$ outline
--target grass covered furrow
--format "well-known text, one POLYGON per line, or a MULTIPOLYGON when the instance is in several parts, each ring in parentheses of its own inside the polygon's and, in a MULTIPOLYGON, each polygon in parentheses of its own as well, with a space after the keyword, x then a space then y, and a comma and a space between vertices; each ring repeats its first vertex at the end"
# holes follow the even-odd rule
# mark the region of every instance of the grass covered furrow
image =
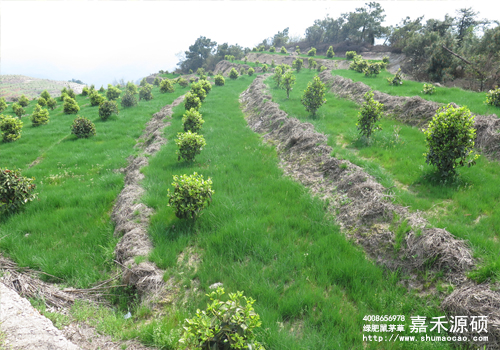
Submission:
MULTIPOLYGON (((375 344, 363 343, 362 334, 365 314, 390 314, 440 316, 433 298, 417 299, 398 284, 399 275, 388 273, 365 258, 365 253, 348 241, 326 213, 324 203, 310 194, 303 186, 282 175, 275 148, 262 143, 261 137, 248 129, 238 101, 240 93, 253 81, 253 77, 243 76, 234 81, 227 79, 224 87, 214 86, 200 110, 205 121, 202 132, 208 144, 194 163, 178 162, 174 140, 182 128, 183 105, 175 108, 170 125, 165 131, 168 142, 150 161, 149 166, 144 168, 146 195, 143 201, 157 212, 151 217, 150 233, 155 247, 149 258, 161 268, 168 270, 165 278, 171 278, 187 291, 196 286, 201 289, 201 294, 189 294, 190 300, 185 306, 188 314, 193 314, 197 308, 204 309, 207 300, 203 295, 213 283, 222 282, 226 291, 244 290, 245 295, 256 299, 255 308, 264 322, 259 337, 269 349, 345 349, 378 348, 375 344), (168 192, 174 175, 191 174, 195 171, 213 180, 214 195, 212 204, 195 223, 177 219, 172 208, 168 207, 168 192), (186 253, 200 266, 187 268, 177 260, 186 253)), ((447 344, 420 343, 416 344, 384 343, 389 348, 448 348, 447 344)), ((181 326, 184 318, 171 311, 169 324, 163 323, 163 331, 167 333, 181 326)))

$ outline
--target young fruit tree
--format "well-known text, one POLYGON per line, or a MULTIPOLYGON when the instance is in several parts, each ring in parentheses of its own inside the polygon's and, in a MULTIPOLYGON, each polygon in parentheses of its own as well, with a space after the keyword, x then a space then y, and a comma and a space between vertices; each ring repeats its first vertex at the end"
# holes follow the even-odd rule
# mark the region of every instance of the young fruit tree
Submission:
POLYGON ((217 86, 223 86, 225 84, 225 80, 223 76, 221 74, 217 74, 214 78, 215 84, 217 86))
POLYGON ((33 182, 34 178, 23 177, 20 170, 11 170, 3 168, 0 168, 0 213, 2 216, 12 214, 18 211, 21 207, 37 198, 37 195, 34 191, 36 186, 33 182))
POLYGON ((291 90, 292 92, 293 86, 295 84, 296 78, 293 74, 292 71, 289 70, 283 75, 281 84, 282 88, 286 90, 287 94, 287 99, 289 99, 289 94, 291 90))
POLYGON ((373 99, 374 95, 373 91, 368 91, 364 96, 365 101, 362 105, 358 114, 358 121, 356 125, 361 135, 369 139, 374 130, 378 130, 381 128, 376 125, 382 116, 383 104, 373 99))
POLYGON ((117 106, 116 101, 105 101, 100 104, 99 109, 99 114, 100 118, 104 121, 108 119, 112 114, 119 114, 119 111, 117 106))
POLYGON ((202 119, 202 115, 198 111, 194 109, 190 109, 184 113, 182 120, 183 126, 185 132, 190 131, 193 133, 199 133, 201 130, 202 126, 205 121, 202 119))
POLYGON ((196 133, 192 133, 191 131, 188 131, 184 133, 178 133, 178 138, 174 141, 178 147, 178 151, 176 153, 178 156, 178 161, 183 159, 191 163, 199 153, 200 154, 206 144, 205 140, 203 136, 196 133))
POLYGON ((77 117, 73 122, 72 126, 71 127, 71 133, 75 135, 76 135, 77 138, 88 138, 92 136, 96 135, 96 131, 95 126, 90 120, 84 117, 77 117))
POLYGON ((327 51, 327 58, 333 58, 335 54, 332 46, 329 46, 328 50, 327 51))
POLYGON ((65 114, 76 114, 80 109, 80 108, 77 103, 74 99, 68 96, 68 97, 65 98, 63 106, 63 110, 65 114))
POLYGON ((163 79, 159 84, 160 84, 160 92, 163 93, 172 93, 175 91, 174 86, 171 80, 167 79, 163 79))
POLYGON ((47 124, 49 121, 49 113, 46 109, 42 109, 40 105, 36 105, 31 117, 32 124, 34 127, 47 124))
POLYGON ((9 115, 6 116, 0 115, 0 133, 2 137, 3 142, 7 143, 8 142, 13 142, 17 140, 21 137, 22 128, 23 126, 23 122, 19 118, 13 117, 9 115))
POLYGON ((18 101, 19 105, 22 105, 20 106, 25 107, 29 105, 29 100, 24 94, 22 95, 21 96, 18 101))
POLYGON ((175 211, 175 215, 180 219, 190 219, 194 221, 201 215, 201 211, 210 204, 212 200, 212 196, 214 192, 211 187, 212 183, 211 177, 204 181, 203 175, 198 175, 195 171, 192 175, 183 175, 179 176, 175 175, 173 177, 174 182, 172 184, 174 191, 167 190, 169 199, 168 206, 173 207, 175 211))
POLYGON ((230 72, 229 74, 229 78, 233 80, 237 79, 239 74, 238 73, 234 67, 233 67, 230 72))
POLYGON ((300 102, 305 106, 306 111, 311 112, 313 118, 316 114, 316 111, 327 101, 324 97, 326 90, 325 84, 321 82, 320 78, 316 75, 311 82, 310 81, 308 85, 300 102))
POLYGON ((131 91, 127 90, 121 100, 121 106, 126 108, 135 106, 139 103, 138 102, 135 96, 131 91))
POLYGON ((200 98, 195 94, 190 91, 189 92, 185 94, 184 101, 184 105, 186 110, 194 109, 198 111, 202 104, 200 98))
POLYGON ((476 132, 474 125, 474 117, 467 107, 454 107, 450 104, 442 107, 438 110, 429 124, 428 128, 424 131, 428 148, 428 152, 423 155, 426 156, 426 163, 436 166, 442 177, 455 176, 457 167, 466 165, 469 167, 475 164, 479 156, 474 151, 476 132))

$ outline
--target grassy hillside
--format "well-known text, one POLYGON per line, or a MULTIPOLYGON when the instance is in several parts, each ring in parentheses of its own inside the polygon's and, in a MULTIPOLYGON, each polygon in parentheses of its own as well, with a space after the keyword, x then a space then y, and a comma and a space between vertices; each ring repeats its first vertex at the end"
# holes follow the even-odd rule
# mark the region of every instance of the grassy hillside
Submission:
POLYGON ((76 93, 80 94, 84 85, 80 84, 62 81, 58 81, 29 77, 21 75, 1 75, 0 84, 0 97, 5 97, 7 101, 11 101, 19 97, 23 94, 31 99, 38 97, 42 91, 47 90, 54 96, 59 96, 61 90, 65 87, 71 87, 76 93))

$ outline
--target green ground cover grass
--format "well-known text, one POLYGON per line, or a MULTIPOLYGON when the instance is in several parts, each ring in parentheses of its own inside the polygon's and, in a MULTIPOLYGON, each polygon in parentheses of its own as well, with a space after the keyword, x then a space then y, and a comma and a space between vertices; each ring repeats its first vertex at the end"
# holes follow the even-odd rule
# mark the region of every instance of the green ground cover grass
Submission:
MULTIPOLYGON (((433 298, 418 299, 397 284, 399 276, 384 271, 367 260, 361 250, 347 241, 339 229, 325 213, 324 203, 313 197, 299 184, 284 176, 279 168, 275 148, 262 143, 261 138, 247 127, 238 102, 240 93, 253 81, 254 77, 243 76, 234 81, 227 79, 225 87, 214 86, 200 110, 205 120, 202 131, 208 145, 193 163, 178 162, 174 140, 182 129, 181 120, 184 110, 182 104, 174 109, 171 125, 165 131, 168 142, 143 171, 146 177, 143 183, 148 191, 143 201, 157 211, 151 218, 150 233, 155 247, 150 259, 167 271, 165 278, 173 277, 186 288, 193 287, 198 280, 202 295, 190 294, 185 309, 191 316, 197 308, 205 309, 207 299, 203 295, 213 283, 222 282, 227 292, 242 290, 248 296, 256 299, 255 308, 262 318, 263 324, 259 337, 269 349, 349 349, 378 348, 378 344, 369 343, 363 344, 362 333, 364 315, 379 314, 423 315, 429 317, 441 315, 433 298), (195 171, 213 179, 214 196, 212 204, 194 224, 176 218, 173 209, 168 207, 167 191, 171 186, 173 175, 191 174, 195 171), (180 269, 177 262, 179 253, 189 251, 201 257, 199 269, 180 269)), ((185 313, 173 312, 146 327, 159 327, 167 339, 181 326, 185 313)), ((449 348, 448 344, 419 343, 419 344, 384 343, 387 349, 398 348, 449 348)), ((152 334, 142 341, 155 342, 152 334)))
POLYGON ((478 92, 465 90, 458 88, 436 87, 435 93, 431 95, 427 95, 422 93, 424 83, 410 80, 404 80, 403 85, 399 86, 388 85, 387 78, 395 76, 384 70, 377 76, 371 77, 366 77, 363 73, 359 73, 352 70, 344 70, 340 69, 334 71, 333 74, 348 78, 354 81, 361 81, 373 89, 396 96, 419 96, 427 100, 446 104, 452 102, 462 106, 466 106, 474 113, 482 115, 495 114, 500 114, 500 108, 485 104, 486 98, 486 92, 478 92))
MULTIPOLYGON (((373 138, 369 144, 359 138, 356 125, 359 106, 352 101, 336 98, 331 92, 326 95, 327 103, 318 110, 318 117, 312 120, 300 102, 303 92, 315 73, 304 69, 297 76, 297 82, 288 101, 285 91, 277 88, 271 77, 267 81, 274 101, 280 104, 281 108, 291 116, 314 124, 316 130, 329 136, 328 144, 333 147, 333 155, 339 158, 345 158, 364 168, 373 175, 386 187, 396 186, 396 200, 401 204, 409 207, 413 210, 423 211, 432 225, 446 229, 456 236, 469 241, 477 257, 481 259, 480 269, 471 275, 479 282, 491 278, 495 280, 500 277, 499 237, 500 217, 500 207, 497 205, 500 199, 500 188, 499 184, 500 166, 497 161, 488 161, 485 156, 480 157, 476 165, 470 168, 459 168, 459 179, 451 183, 442 183, 434 168, 426 164, 423 153, 427 151, 423 133, 419 130, 385 118, 381 122, 382 130, 374 133, 373 138)), ((415 83, 405 81, 405 85, 396 88, 401 94, 407 89, 415 91, 415 83)))
MULTIPOLYGON (((89 139, 77 139, 71 132, 70 127, 76 115, 65 115, 62 110, 62 102, 58 101, 58 108, 50 112, 50 121, 48 125, 32 127, 29 115, 22 118, 24 125, 21 139, 12 143, 0 143, 1 167, 20 168, 25 176, 36 178, 38 200, 28 204, 23 211, 9 217, 0 218, 0 250, 22 266, 27 266, 55 276, 55 278, 44 277, 55 282, 61 282, 77 287, 86 287, 106 277, 113 268, 114 249, 117 241, 113 236, 114 226, 109 218, 113 203, 123 186, 123 175, 116 170, 126 166, 126 158, 134 152, 133 147, 150 117, 187 90, 177 86, 174 94, 161 94, 158 88, 153 89, 154 99, 150 101, 140 101, 138 106, 127 109, 119 107, 120 113, 104 122, 98 117, 98 107, 91 107, 88 98, 77 95, 77 101, 81 109, 78 114, 92 120, 96 124, 97 135, 89 139)), ((36 102, 31 101, 25 112, 31 113, 36 102)), ((11 114, 10 105, 3 114, 11 114)))

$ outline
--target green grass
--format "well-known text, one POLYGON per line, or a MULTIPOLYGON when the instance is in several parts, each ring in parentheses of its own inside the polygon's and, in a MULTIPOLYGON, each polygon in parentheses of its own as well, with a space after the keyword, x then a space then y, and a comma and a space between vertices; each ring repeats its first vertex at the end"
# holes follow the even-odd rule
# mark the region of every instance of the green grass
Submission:
MULTIPOLYGON (((50 112, 50 124, 32 128, 29 116, 23 117, 24 126, 21 139, 13 143, 0 143, 1 168, 20 168, 25 176, 34 177, 39 195, 37 200, 27 205, 20 213, 0 219, 0 249, 20 265, 43 271, 56 277, 46 279, 79 287, 86 287, 108 275, 113 267, 114 249, 118 239, 113 236, 114 226, 110 219, 113 202, 123 187, 123 175, 116 170, 126 166, 126 158, 134 152, 133 147, 151 116, 187 90, 177 86, 174 94, 160 94, 158 88, 153 89, 155 97, 152 101, 141 101, 138 106, 128 109, 120 108, 120 113, 104 122, 98 117, 98 107, 91 107, 88 99, 77 95, 77 101, 81 109, 78 114, 92 120, 96 124, 97 135, 89 139, 78 139, 70 133, 70 127, 76 115, 65 115, 62 110, 62 102, 58 102, 58 108, 50 112)), ((26 111, 31 113, 36 103, 32 100, 26 111)), ((3 114, 9 114, 10 106, 3 114)))
MULTIPOLYGON (((318 117, 314 119, 310 118, 300 101, 303 92, 315 73, 304 70, 297 75, 297 83, 288 101, 285 90, 277 89, 272 78, 267 79, 274 102, 280 103, 281 108, 291 116, 313 123, 316 130, 329 135, 328 144, 333 147, 333 155, 339 158, 345 158, 363 167, 380 181, 386 188, 396 185, 396 198, 399 203, 412 209, 422 211, 432 225, 446 229, 456 236, 469 241, 477 257, 482 259, 480 270, 472 275, 480 282, 488 278, 498 279, 500 275, 499 239, 500 211, 498 204, 500 197, 500 164, 496 161, 488 161, 485 156, 480 157, 476 165, 470 168, 459 168, 459 179, 451 183, 442 183, 434 168, 426 164, 423 154, 426 150, 424 135, 420 130, 402 124, 393 120, 383 119, 380 123, 383 129, 374 134, 369 144, 359 138, 356 124, 359 107, 354 102, 336 98, 331 92, 326 95, 327 103, 318 110, 318 117), (398 133, 395 128, 401 128, 398 133)), ((410 85, 415 83, 405 81, 405 86, 395 87, 401 93, 415 88, 410 85)), ((445 88, 441 88, 442 94, 446 94, 445 88)))
MULTIPOLYGON (((243 290, 245 294, 257 300, 254 307, 264 320, 260 337, 269 349, 287 349, 300 347, 306 349, 363 349, 362 338, 363 316, 373 314, 390 314, 438 316, 435 299, 417 299, 397 284, 399 275, 388 273, 366 260, 364 252, 347 241, 339 229, 325 213, 324 203, 313 197, 300 185, 285 177, 279 168, 275 148, 262 143, 261 138, 247 127, 238 102, 239 95, 255 77, 242 76, 235 81, 227 80, 224 87, 214 86, 200 110, 205 121, 202 131, 208 145, 193 163, 178 162, 173 140, 181 129, 182 105, 174 109, 172 124, 165 132, 170 141, 150 161, 150 165, 144 169, 146 192, 145 203, 157 211, 151 218, 150 232, 155 248, 150 257, 158 266, 167 270, 166 278, 177 276, 177 281, 188 287, 193 279, 199 280, 202 293, 208 291, 208 285, 221 281, 228 292, 243 290), (215 192, 212 204, 194 224, 176 218, 172 209, 167 206, 167 190, 171 185, 173 175, 190 174, 195 171, 212 179, 215 192), (178 255, 193 246, 203 259, 197 271, 183 271, 181 276, 177 263, 178 255)), ((206 298, 192 294, 186 308, 192 315, 197 308, 205 308, 206 298)), ((164 326, 163 332, 168 333, 181 325, 181 319, 164 326)), ((448 345, 425 343, 413 348, 448 348, 448 345)), ((411 348, 412 344, 388 343, 387 348, 411 348)), ((367 348, 378 348, 378 344, 368 344, 367 348)))
POLYGON ((486 92, 475 92, 458 88, 436 87, 435 93, 431 95, 427 95, 422 93, 424 83, 410 80, 404 80, 403 85, 399 86, 388 85, 387 78, 395 76, 387 71, 383 71, 377 76, 371 77, 367 77, 363 74, 350 70, 334 70, 332 74, 342 76, 350 79, 354 81, 361 81, 373 89, 379 91, 396 96, 419 96, 427 100, 446 104, 452 102, 462 106, 467 106, 473 113, 482 115, 495 114, 499 115, 500 108, 485 104, 486 98, 486 92))

